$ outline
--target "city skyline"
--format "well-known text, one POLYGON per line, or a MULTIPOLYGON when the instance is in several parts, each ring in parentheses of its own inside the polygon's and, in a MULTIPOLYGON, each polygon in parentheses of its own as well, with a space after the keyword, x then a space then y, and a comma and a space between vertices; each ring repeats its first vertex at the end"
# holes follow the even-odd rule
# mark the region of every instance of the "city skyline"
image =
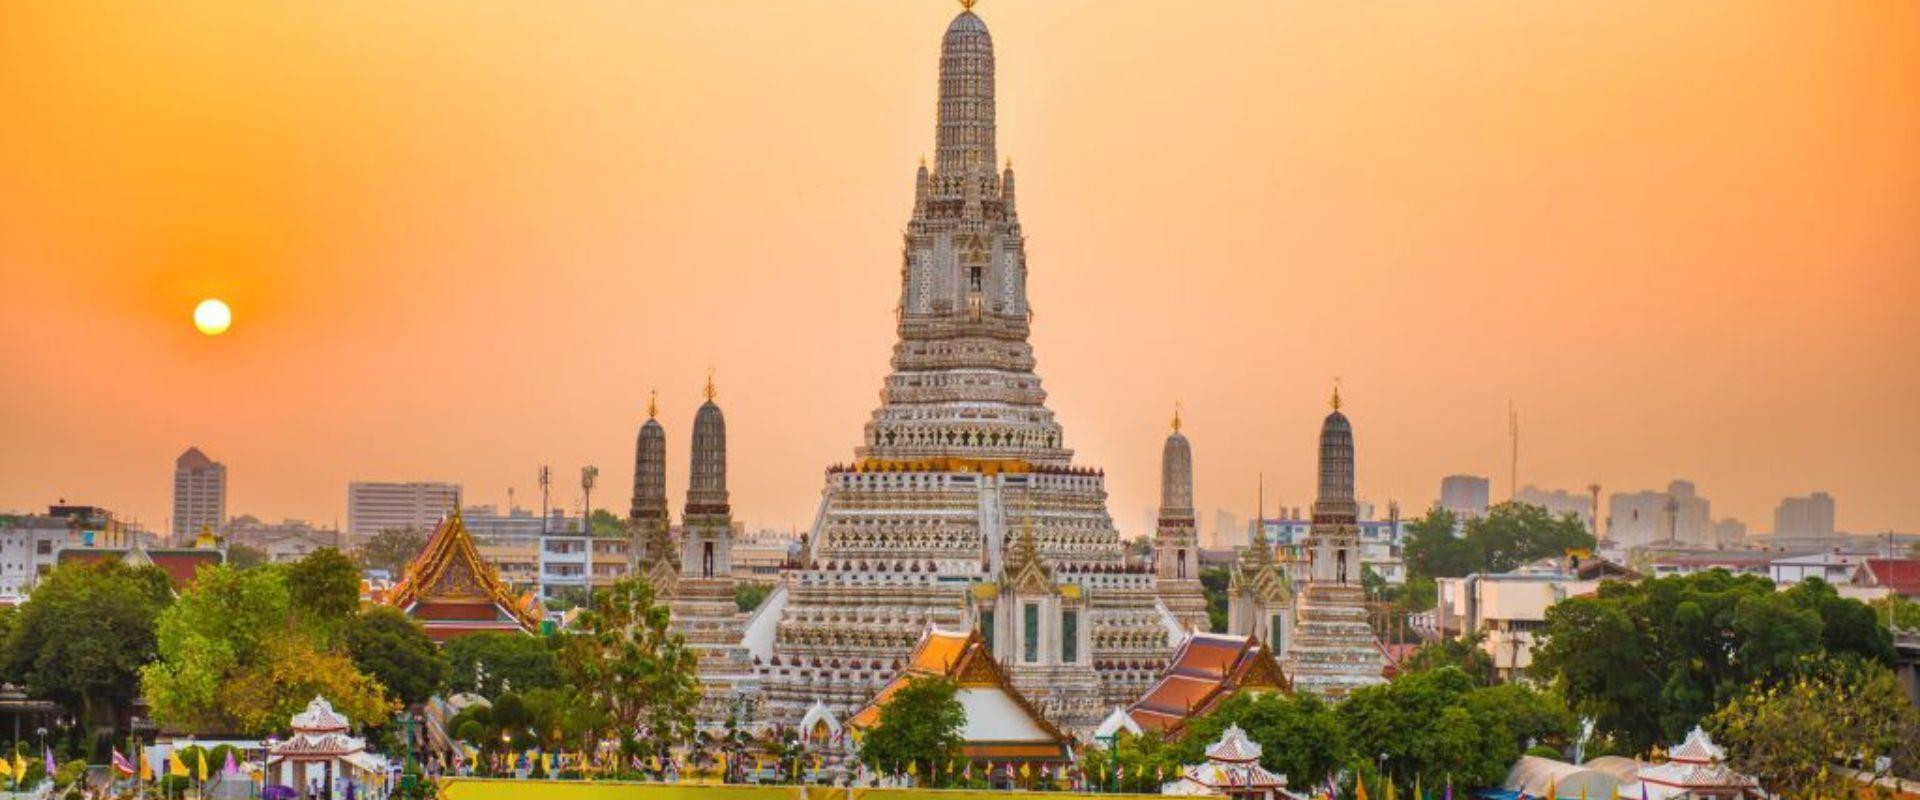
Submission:
MULTIPOLYGON (((1167 419, 1180 401, 1194 452, 1197 507, 1248 514, 1262 472, 1270 505, 1311 499, 1313 434, 1336 376, 1357 426, 1359 494, 1423 509, 1447 473, 1485 474, 1505 499, 1508 400, 1521 410, 1520 485, 1632 492, 1690 478, 1724 515, 1764 528, 1782 496, 1831 491, 1843 530, 1920 529, 1904 494, 1920 435, 1913 314, 1920 192, 1920 98, 1894 78, 1920 68, 1897 32, 1914 26, 1913 9, 1748 13, 1628 6, 1562 29, 1546 11, 1511 10, 1492 28, 1414 7, 1380 20, 1357 11, 1224 6, 1168 18, 1146 3, 995 8, 1006 83, 1001 149, 1018 163, 1032 247, 1035 352, 1070 447, 1107 470, 1115 509, 1151 506, 1167 419), (1408 115, 1443 108, 1455 113, 1416 137, 1408 115), (1472 88, 1492 70, 1512 97, 1483 99, 1472 88), (1130 71, 1143 51, 1169 57, 1162 71, 1130 71)), ((812 519, 821 464, 848 461, 887 364, 885 326, 898 283, 897 227, 934 92, 921 56, 948 3, 602 10, 560 20, 492 9, 469 30, 431 30, 405 9, 307 11, 324 34, 366 25, 369 59, 246 12, 202 7, 97 32, 55 9, 31 13, 0 38, 0 104, 26 123, 0 135, 0 257, 24 308, 0 323, 0 360, 53 389, 0 398, 12 445, 0 463, 0 507, 35 509, 61 497, 124 511, 162 530, 173 456, 196 445, 231 467, 229 512, 343 522, 350 480, 450 480, 475 503, 536 498, 535 466, 555 466, 558 503, 582 463, 601 467, 604 487, 624 487, 650 389, 660 389, 671 498, 684 493, 693 410, 710 367, 732 427, 730 470, 737 517, 782 528, 812 519), (233 303, 233 330, 211 340, 193 333, 188 312, 209 294, 233 303), (231 23, 282 46, 244 58, 196 23, 231 23), (102 75, 80 67, 99 46, 122 46, 141 70, 102 75), (524 25, 539 45, 482 50, 476 32, 524 25), (22 52, 45 55, 55 93, 20 81, 22 52), (696 54, 737 37, 764 51, 724 64, 696 54), (593 101, 634 90, 653 105, 624 116, 593 101), (903 34, 870 41, 832 21, 853 18, 903 34), (223 72, 183 57, 212 47, 223 72), (43 165, 21 157, 71 139, 43 165)), ((601 488, 597 505, 621 513, 623 491, 601 488)))

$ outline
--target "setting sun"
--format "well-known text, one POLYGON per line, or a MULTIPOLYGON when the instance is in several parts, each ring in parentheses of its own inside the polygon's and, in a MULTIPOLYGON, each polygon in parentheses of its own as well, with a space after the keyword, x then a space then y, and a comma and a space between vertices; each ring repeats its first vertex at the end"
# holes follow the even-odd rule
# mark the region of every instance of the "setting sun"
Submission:
POLYGON ((225 332, 230 326, 232 320, 230 307, 223 301, 215 298, 209 298, 201 301, 194 309, 193 318, 195 326, 199 331, 208 336, 216 336, 225 332))

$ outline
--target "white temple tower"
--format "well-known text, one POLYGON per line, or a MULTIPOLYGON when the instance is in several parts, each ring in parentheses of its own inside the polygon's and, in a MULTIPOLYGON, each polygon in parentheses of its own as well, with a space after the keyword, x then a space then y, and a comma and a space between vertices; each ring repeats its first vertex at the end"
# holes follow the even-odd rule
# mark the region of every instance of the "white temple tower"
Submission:
POLYGON ((935 162, 916 171, 912 213, 905 229, 893 367, 851 465, 831 467, 801 569, 787 571, 777 631, 763 645, 754 640, 770 721, 793 725, 817 699, 845 719, 891 679, 929 626, 997 630, 992 646, 1016 686, 1056 725, 1090 730, 1112 706, 1130 703, 1156 678, 1183 626, 1157 600, 1153 570, 1130 568, 1107 508, 1103 473, 1075 465, 1034 370, 1023 233, 1016 212, 1012 168, 996 170, 994 45, 984 22, 969 9, 952 19, 941 41, 935 162), (1032 538, 1019 564, 1007 563, 1014 536, 1032 538))
POLYGON ((1160 599, 1181 622, 1192 630, 1207 631, 1209 627, 1205 595, 1199 579, 1199 546, 1193 498, 1192 446, 1181 429, 1181 419, 1176 408, 1170 433, 1163 446, 1161 476, 1161 497, 1154 542, 1156 582, 1160 599))
POLYGON ((723 728, 731 718, 743 725, 751 722, 757 713, 758 691, 749 653, 742 643, 745 621, 734 600, 736 584, 731 570, 732 518, 726 479, 726 429, 711 376, 704 391, 705 401, 696 412, 691 442, 689 479, 680 540, 679 574, 670 591, 656 585, 669 602, 674 630, 682 635, 697 658, 703 694, 697 714, 702 727, 723 728))
POLYGON ((1384 682, 1384 660, 1366 615, 1364 590, 1361 585, 1356 503, 1354 499, 1354 450, 1352 425, 1341 411, 1337 388, 1332 399, 1332 411, 1323 423, 1319 441, 1319 490, 1307 544, 1309 580, 1298 598, 1295 626, 1283 667, 1295 689, 1340 699, 1355 689, 1384 682))

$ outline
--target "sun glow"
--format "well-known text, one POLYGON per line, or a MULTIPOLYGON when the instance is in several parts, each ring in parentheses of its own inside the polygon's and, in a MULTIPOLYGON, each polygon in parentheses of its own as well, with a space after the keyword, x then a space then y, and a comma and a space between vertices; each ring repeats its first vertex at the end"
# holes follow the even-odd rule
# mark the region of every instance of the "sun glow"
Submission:
POLYGON ((193 314, 194 325, 202 333, 208 336, 216 336, 225 332, 231 325, 232 317, 230 308, 223 300, 210 298, 201 301, 195 308, 193 314))

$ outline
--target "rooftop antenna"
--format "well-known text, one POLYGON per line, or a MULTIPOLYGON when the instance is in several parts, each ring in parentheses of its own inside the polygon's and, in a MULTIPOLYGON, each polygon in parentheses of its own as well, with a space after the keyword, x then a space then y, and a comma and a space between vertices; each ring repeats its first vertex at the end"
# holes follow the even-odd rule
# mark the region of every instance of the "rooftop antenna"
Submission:
POLYGON ((1510 467, 1510 485, 1509 500, 1517 500, 1517 486, 1518 452, 1520 433, 1517 411, 1510 399, 1509 404, 1510 467))
POLYGON ((542 496, 541 517, 541 533, 544 537, 549 533, 550 503, 550 494, 552 478, 550 466, 541 465, 538 470, 538 483, 540 487, 542 496))

